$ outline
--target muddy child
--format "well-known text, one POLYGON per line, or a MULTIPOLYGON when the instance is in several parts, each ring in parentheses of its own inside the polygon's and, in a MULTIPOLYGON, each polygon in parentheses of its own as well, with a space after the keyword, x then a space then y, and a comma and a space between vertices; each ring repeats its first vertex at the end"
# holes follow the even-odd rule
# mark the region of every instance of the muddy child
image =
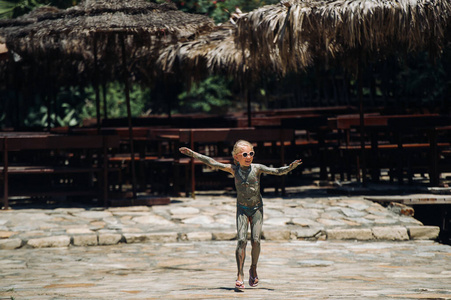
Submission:
POLYGON ((240 140, 235 143, 232 152, 234 160, 234 164, 227 164, 221 163, 208 156, 200 154, 188 148, 184 147, 179 149, 181 153, 199 160, 210 167, 230 173, 234 178, 237 195, 237 211, 236 215, 237 237, 236 257, 237 267, 237 278, 235 284, 235 289, 244 289, 244 265, 247 241, 247 234, 249 223, 251 227, 251 266, 249 272, 249 286, 256 287, 259 281, 257 273, 257 265, 260 253, 260 243, 263 220, 263 201, 260 189, 260 178, 261 174, 279 175, 285 175, 301 164, 302 160, 295 160, 290 165, 278 168, 269 167, 261 164, 252 163, 255 153, 252 145, 249 141, 240 140))

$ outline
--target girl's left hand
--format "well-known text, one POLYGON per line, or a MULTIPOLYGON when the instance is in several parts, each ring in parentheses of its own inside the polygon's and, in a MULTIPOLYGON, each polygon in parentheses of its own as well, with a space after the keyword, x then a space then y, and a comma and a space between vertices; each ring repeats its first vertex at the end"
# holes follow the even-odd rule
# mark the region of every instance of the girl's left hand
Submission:
POLYGON ((300 165, 301 163, 302 165, 302 159, 298 159, 300 160, 296 160, 291 163, 291 165, 294 165, 296 167, 300 165))

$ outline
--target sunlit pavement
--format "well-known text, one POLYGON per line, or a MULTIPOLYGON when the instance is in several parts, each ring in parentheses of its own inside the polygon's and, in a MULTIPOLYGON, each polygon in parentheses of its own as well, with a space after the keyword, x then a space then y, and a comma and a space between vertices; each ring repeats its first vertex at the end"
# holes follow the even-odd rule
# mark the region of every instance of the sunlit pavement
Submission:
MULTIPOLYGON (((0 250, 1 282, 0 299, 231 299, 238 298, 261 299, 451 299, 451 247, 430 241, 378 242, 344 241, 291 241, 285 242, 263 241, 259 267, 260 284, 255 288, 250 288, 247 282, 245 292, 235 292, 234 287, 236 272, 234 241, 208 241, 202 242, 150 243, 121 244, 110 246, 0 250)), ((250 244, 245 268, 249 268, 250 244)))
MULTIPOLYGON (((285 197, 265 196, 262 251, 258 268, 260 283, 257 288, 250 288, 248 282, 243 292, 235 291, 236 268, 235 255, 235 199, 233 195, 221 194, 203 194, 193 198, 173 198, 170 205, 146 207, 76 208, 31 208, 0 211, 0 299, 233 299, 237 298, 260 299, 451 299, 451 246, 433 242, 438 232, 436 227, 424 225, 413 217, 400 215, 362 197, 331 196, 321 191, 291 194, 285 197)), ((245 268, 246 281, 250 260, 250 243, 245 268)))

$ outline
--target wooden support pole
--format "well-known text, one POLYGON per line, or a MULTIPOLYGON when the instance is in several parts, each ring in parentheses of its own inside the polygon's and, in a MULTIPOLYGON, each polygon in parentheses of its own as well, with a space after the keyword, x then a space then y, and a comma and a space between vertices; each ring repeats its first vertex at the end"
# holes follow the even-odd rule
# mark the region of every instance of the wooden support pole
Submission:
POLYGON ((95 93, 96 109, 97 129, 99 135, 100 133, 101 127, 100 106, 100 102, 99 81, 98 63, 97 52, 97 36, 98 35, 94 34, 94 39, 93 43, 94 43, 93 47, 94 55, 94 85, 95 93))
MULTIPOLYGON (((191 195, 194 200, 195 197, 195 166, 194 159, 192 156, 190 161, 191 171, 191 195)), ((190 131, 190 147, 193 151, 194 149, 194 133, 192 129, 190 131)))
MULTIPOLYGON (((108 155, 107 138, 108 137, 104 136, 102 137, 103 141, 103 146, 102 144, 103 150, 103 182, 103 197, 104 207, 107 208, 108 206, 108 155)), ((100 158, 99 161, 100 163, 100 158)))
POLYGON ((135 159, 134 146, 133 127, 131 114, 130 95, 130 91, 127 66, 126 58, 125 39, 123 35, 121 35, 122 60, 123 73, 123 77, 125 88, 126 103, 127 111, 128 122, 129 132, 129 139, 131 156, 132 190, 133 195, 133 199, 137 199, 136 182, 136 176, 135 159))
POLYGON ((4 145, 3 149, 4 155, 4 166, 3 170, 4 186, 4 192, 3 196, 4 210, 8 210, 9 208, 9 197, 8 192, 9 194, 8 187, 8 145, 7 147, 8 141, 6 136, 4 139, 4 145))
POLYGON ((357 72, 358 92, 359 105, 360 125, 360 138, 361 154, 360 165, 362 172, 362 183, 364 186, 367 184, 366 171, 366 164, 365 141, 365 131, 364 112, 363 97, 362 66, 361 51, 359 51, 358 60, 357 72))

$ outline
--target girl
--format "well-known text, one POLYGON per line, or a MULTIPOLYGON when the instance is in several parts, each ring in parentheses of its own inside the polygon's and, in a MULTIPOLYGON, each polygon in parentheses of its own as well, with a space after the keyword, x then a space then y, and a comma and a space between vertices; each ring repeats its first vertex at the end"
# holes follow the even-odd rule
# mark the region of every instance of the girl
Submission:
POLYGON ((263 217, 263 203, 260 191, 260 178, 261 174, 284 175, 294 169, 302 163, 302 160, 295 160, 288 166, 277 168, 268 167, 264 165, 252 163, 255 153, 251 142, 240 140, 235 143, 232 153, 234 160, 234 164, 223 164, 207 156, 198 153, 188 148, 183 147, 178 150, 187 156, 195 158, 207 165, 213 168, 228 172, 235 178, 235 185, 237 193, 237 212, 236 216, 237 236, 236 258, 237 266, 237 276, 235 288, 240 290, 245 288, 244 281, 244 271, 243 271, 247 241, 248 224, 251 223, 251 238, 252 252, 251 250, 252 261, 249 273, 249 286, 256 287, 259 281, 257 273, 257 267, 260 251, 260 241, 262 229, 263 217))

